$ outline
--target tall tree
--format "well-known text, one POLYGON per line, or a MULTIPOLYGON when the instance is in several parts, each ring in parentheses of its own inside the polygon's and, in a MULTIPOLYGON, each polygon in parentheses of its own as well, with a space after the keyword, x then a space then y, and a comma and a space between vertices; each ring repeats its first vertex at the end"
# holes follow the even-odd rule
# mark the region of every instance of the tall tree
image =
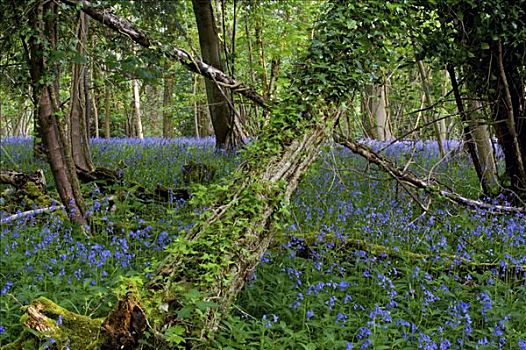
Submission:
POLYGON ((29 22, 32 30, 32 34, 29 41, 30 61, 30 71, 33 84, 36 88, 35 94, 38 98, 38 120, 49 163, 54 177, 56 186, 62 202, 68 210, 73 221, 82 225, 86 223, 84 216, 84 202, 82 197, 70 148, 66 138, 63 121, 57 115, 60 106, 58 90, 58 71, 55 64, 49 57, 50 50, 56 49, 57 39, 57 26, 58 12, 56 3, 42 0, 37 2, 29 13, 29 22))
MULTIPOLYGON (((235 148, 241 142, 240 137, 234 130, 234 114, 232 101, 228 101, 228 96, 216 82, 207 79, 205 83, 208 103, 216 140, 216 148, 225 149, 235 148)), ((204 62, 222 71, 224 70, 224 65, 220 55, 220 45, 216 27, 212 5, 210 0, 192 0, 193 10, 195 15, 198 31, 201 53, 204 62)))

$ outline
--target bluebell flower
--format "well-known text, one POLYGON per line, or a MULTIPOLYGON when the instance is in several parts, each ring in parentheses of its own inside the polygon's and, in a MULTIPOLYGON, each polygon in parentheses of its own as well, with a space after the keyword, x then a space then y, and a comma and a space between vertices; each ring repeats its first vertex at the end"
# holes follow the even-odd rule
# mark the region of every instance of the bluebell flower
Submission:
POLYGON ((6 281, 6 283, 2 289, 0 291, 0 295, 4 295, 7 294, 13 285, 13 282, 9 281, 6 281))
POLYGON ((366 327, 362 327, 358 329, 357 339, 362 339, 366 337, 369 337, 372 333, 370 329, 366 327))
POLYGON ((345 323, 347 321, 348 317, 348 316, 342 313, 338 313, 336 317, 336 323, 345 323))
POLYGON ((440 340, 440 345, 439 349, 442 350, 446 350, 450 349, 452 345, 450 341, 446 338, 444 338, 440 340))
POLYGON ((370 339, 366 339, 362 345, 361 344, 360 349, 364 349, 368 348, 372 346, 372 341, 370 339))

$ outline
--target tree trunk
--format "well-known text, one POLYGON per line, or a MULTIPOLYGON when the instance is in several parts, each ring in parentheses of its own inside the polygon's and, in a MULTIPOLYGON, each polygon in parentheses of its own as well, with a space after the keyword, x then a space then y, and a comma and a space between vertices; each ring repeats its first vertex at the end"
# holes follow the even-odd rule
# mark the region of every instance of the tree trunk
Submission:
POLYGON ((139 138, 139 139, 143 139, 144 137, 142 126, 141 113, 141 108, 139 88, 139 84, 137 79, 132 79, 133 106, 132 119, 133 135, 139 138))
MULTIPOLYGON (((422 84, 423 89, 427 107, 431 107, 433 104, 433 102, 428 80, 427 74, 423 63, 420 59, 417 62, 419 73, 421 78, 422 84)), ((445 152, 444 145, 446 130, 445 124, 445 120, 443 119, 432 124, 435 132, 435 137, 436 137, 440 153, 442 157, 445 156, 445 152)))
POLYGON ((363 115, 366 132, 368 136, 381 141, 384 141, 392 139, 392 134, 388 116, 386 97, 386 85, 368 85, 365 90, 365 97, 363 102, 362 100, 362 107, 365 111, 364 115, 363 115))
MULTIPOLYGON (((91 159, 89 136, 90 102, 89 90, 87 88, 88 75, 87 68, 87 64, 81 63, 73 64, 71 95, 71 102, 69 120, 69 134, 73 159, 76 167, 87 172, 93 171, 95 168, 91 159)), ((77 44, 76 49, 79 55, 85 56, 86 52, 85 48, 87 44, 88 22, 88 17, 84 12, 79 12, 79 18, 77 36, 77 44)))
MULTIPOLYGON (((234 132, 233 123, 233 115, 234 111, 231 111, 232 101, 227 100, 228 96, 225 92, 221 90, 218 84, 214 81, 206 80, 205 83, 208 103, 216 140, 216 148, 221 149, 235 149, 241 141, 239 136, 234 132)), ((220 56, 220 47, 212 7, 210 0, 192 0, 193 8, 197 24, 202 57, 204 62, 220 70, 224 70, 224 66, 220 56)))
POLYGON ((45 43, 52 49, 56 47, 56 21, 58 17, 57 3, 40 1, 30 14, 30 22, 33 33, 30 40, 30 55, 31 67, 30 71, 33 84, 37 89, 35 95, 39 97, 38 104, 38 119, 43 141, 51 169, 60 198, 70 214, 72 221, 82 225, 86 223, 84 216, 84 204, 72 158, 70 149, 66 143, 66 138, 55 114, 55 110, 60 103, 52 100, 58 97, 58 92, 54 92, 58 83, 54 82, 50 85, 42 85, 42 76, 58 78, 58 72, 47 65, 45 43))
POLYGON ((110 90, 109 85, 110 84, 106 83, 104 92, 105 96, 104 98, 105 100, 104 121, 104 135, 107 140, 111 137, 110 126, 110 90))
POLYGON ((522 198, 526 198, 526 111, 526 97, 524 77, 520 73, 519 68, 512 58, 513 54, 510 52, 504 53, 501 41, 499 42, 496 49, 497 63, 497 69, 490 65, 495 70, 495 74, 498 78, 495 101, 492 105, 492 108, 495 120, 495 128, 497 137, 504 153, 506 166, 506 172, 510 181, 510 186, 513 191, 522 198))
MULTIPOLYGON (((98 73, 96 77, 95 63, 92 63, 92 67, 90 72, 91 74, 90 78, 91 82, 91 87, 90 91, 91 103, 93 112, 94 130, 94 135, 96 138, 100 138, 99 128, 100 130, 99 123, 99 115, 98 100, 100 95, 99 90, 95 88, 96 79, 98 75, 98 73)), ((93 40, 93 47, 95 44, 93 40)))
POLYGON ((463 137, 468 149, 469 153, 480 183, 485 194, 489 195, 491 191, 485 186, 487 185, 484 180, 482 168, 478 153, 477 152, 476 145, 474 141, 472 132, 460 93, 460 91, 455 72, 454 67, 449 64, 447 67, 449 74, 454 95, 459 115, 464 126, 463 131, 463 137))
POLYGON ((499 184, 496 164, 487 121, 482 114, 483 106, 481 102, 471 98, 470 103, 471 108, 469 117, 470 127, 476 147, 479 161, 481 166, 482 179, 482 186, 487 195, 492 195, 499 184))
POLYGON ((163 137, 168 138, 173 138, 173 126, 172 99, 174 82, 174 78, 166 76, 164 79, 163 103, 163 107, 162 111, 163 115, 163 137))

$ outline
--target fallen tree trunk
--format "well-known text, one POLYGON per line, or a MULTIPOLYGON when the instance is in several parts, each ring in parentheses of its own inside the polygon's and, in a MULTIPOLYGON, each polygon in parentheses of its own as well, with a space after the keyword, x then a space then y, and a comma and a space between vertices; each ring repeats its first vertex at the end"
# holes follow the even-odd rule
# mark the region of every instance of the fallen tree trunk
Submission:
POLYGON ((372 163, 377 165, 389 174, 394 178, 413 187, 424 190, 428 193, 436 195, 445 198, 454 203, 473 209, 479 209, 484 210, 490 213, 499 214, 507 214, 526 213, 526 208, 492 204, 467 198, 449 190, 445 189, 437 182, 422 180, 413 173, 409 171, 400 169, 394 162, 378 154, 370 148, 339 134, 335 134, 334 137, 336 141, 350 150, 354 153, 363 157, 372 163))
MULTIPOLYGON (((288 146, 281 145, 279 140, 273 140, 275 148, 264 157, 249 159, 236 171, 226 184, 208 186, 206 194, 207 210, 196 217, 196 224, 183 236, 178 237, 167 249, 167 256, 152 279, 139 292, 132 292, 119 302, 102 324, 101 331, 73 344, 70 338, 70 348, 83 349, 132 349, 136 347, 144 330, 157 334, 173 327, 183 330, 180 334, 183 343, 188 347, 202 346, 210 334, 218 328, 220 322, 229 310, 237 295, 251 275, 271 242, 274 232, 278 229, 275 225, 285 213, 283 209, 297 186, 301 175, 318 155, 321 146, 331 129, 326 126, 331 125, 339 118, 340 110, 320 108, 322 114, 317 118, 306 118, 306 123, 296 129, 297 133, 288 146), (209 198, 214 198, 211 205, 209 198)), ((27 323, 23 324, 44 338, 50 336, 37 323, 27 323)), ((39 312, 45 315, 58 306, 51 303, 44 303, 39 312)), ((53 329, 54 336, 63 339, 69 330, 53 329)), ((200 208, 200 198, 196 196, 193 203, 200 208)))
POLYGON ((23 173, 4 169, 0 169, 0 184, 6 184, 10 185, 14 187, 18 190, 22 190, 27 187, 30 182, 39 190, 43 193, 47 192, 46 191, 46 180, 44 174, 44 172, 40 169, 33 173, 23 173))

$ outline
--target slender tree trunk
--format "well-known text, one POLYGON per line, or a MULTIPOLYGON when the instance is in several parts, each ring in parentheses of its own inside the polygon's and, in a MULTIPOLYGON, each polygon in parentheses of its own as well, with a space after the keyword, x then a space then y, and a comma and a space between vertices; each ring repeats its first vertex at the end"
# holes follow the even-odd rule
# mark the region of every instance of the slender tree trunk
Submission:
POLYGON ((487 195, 495 194, 495 190, 499 183, 496 164, 487 121, 482 116, 483 107, 481 102, 471 98, 470 103, 471 109, 469 117, 470 125, 476 147, 481 168, 483 188, 487 191, 487 195))
POLYGON ((369 85, 365 90, 365 97, 362 103, 362 110, 366 110, 363 115, 366 132, 368 136, 378 140, 383 141, 392 139, 392 134, 388 116, 386 96, 386 85, 369 85))
POLYGON ((173 138, 173 125, 172 100, 174 81, 172 77, 164 77, 163 105, 163 137, 168 138, 173 138))
POLYGON ((456 78, 454 66, 448 65, 447 69, 450 77, 453 91, 458 110, 461 120, 464 125, 463 134, 464 140, 468 148, 468 151, 470 155, 476 172, 480 183, 483 188, 484 193, 489 194, 491 189, 484 187, 487 185, 483 178, 483 174, 481 165, 480 160, 477 153, 476 146, 474 142, 472 132, 469 125, 464 106, 460 93, 459 85, 456 78))
MULTIPOLYGON (((90 91, 91 103, 93 112, 94 130, 94 134, 96 138, 100 138, 99 128, 100 130, 99 123, 99 114, 98 101, 100 97, 100 92, 95 86, 98 75, 96 71, 95 63, 93 61, 92 66, 90 73, 91 87, 90 91)), ((93 47, 95 44, 93 39, 93 41, 93 47)))
MULTIPOLYGON (((425 67, 422 61, 418 59, 417 63, 420 76, 422 81, 422 85, 426 102, 429 107, 433 105, 433 101, 426 72, 425 67)), ((436 137, 440 153, 442 157, 445 155, 444 143, 445 139, 446 129, 445 124, 445 120, 441 119, 440 121, 433 123, 433 127, 435 132, 435 137, 436 137)))
POLYGON ((107 82, 105 85, 104 100, 105 100, 104 121, 104 135, 107 140, 111 137, 110 126, 110 90, 109 85, 107 82))
MULTIPOLYGON (((90 102, 89 90, 87 89, 88 75, 86 64, 73 64, 70 111, 69 118, 69 134, 73 159, 76 167, 84 171, 89 172, 93 171, 95 168, 91 159, 89 139, 89 122, 91 110, 89 100, 90 102)), ((80 55, 85 55, 86 51, 88 26, 88 17, 84 12, 79 12, 79 21, 77 38, 78 40, 76 49, 80 55)))
MULTIPOLYGON (((205 83, 208 103, 216 140, 216 148, 223 149, 231 149, 236 148, 241 141, 239 136, 234 132, 233 123, 233 111, 231 111, 229 104, 233 106, 232 102, 227 100, 228 96, 214 81, 206 80, 205 83)), ((224 66, 220 58, 220 47, 212 7, 210 0, 192 0, 193 8, 197 24, 200 44, 202 57, 204 62, 218 69, 223 70, 224 66)))
POLYGON ((504 153, 506 166, 506 172, 510 181, 511 189, 517 193, 521 197, 526 198, 526 120, 526 97, 524 76, 520 74, 519 69, 511 54, 503 51, 502 42, 498 42, 495 55, 497 59, 496 69, 490 65, 498 78, 497 88, 495 99, 496 103, 493 104, 493 112, 495 119, 495 128, 497 137, 504 153))
POLYGON ((134 136, 138 137, 139 139, 143 139, 144 137, 142 126, 141 113, 141 108, 139 88, 139 84, 137 79, 132 79, 133 104, 133 110, 132 123, 134 131, 134 136))

